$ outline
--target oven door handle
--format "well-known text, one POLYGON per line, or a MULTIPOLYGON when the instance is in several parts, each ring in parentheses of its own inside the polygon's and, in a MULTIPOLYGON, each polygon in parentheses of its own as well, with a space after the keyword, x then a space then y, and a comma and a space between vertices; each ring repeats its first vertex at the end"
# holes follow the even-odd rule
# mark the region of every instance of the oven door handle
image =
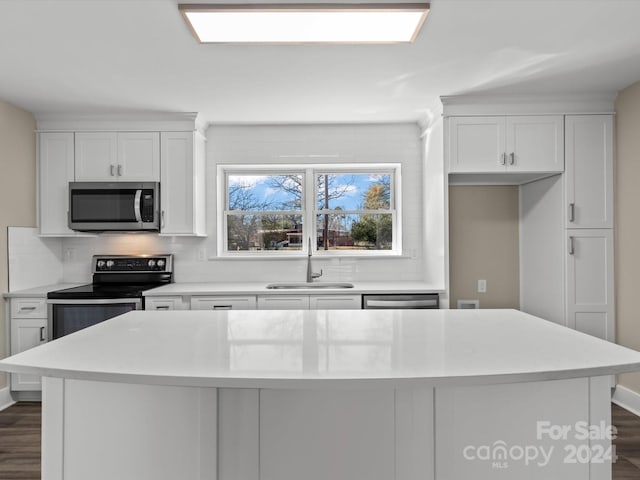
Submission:
POLYGON ((117 299, 47 299, 47 304, 81 305, 89 305, 87 306, 96 305, 121 304, 134 304, 136 307, 136 309, 141 309, 141 299, 137 298, 121 298, 117 299))
POLYGON ((134 203, 134 211, 136 220, 138 223, 142 223, 141 202, 142 190, 138 189, 135 194, 134 203))

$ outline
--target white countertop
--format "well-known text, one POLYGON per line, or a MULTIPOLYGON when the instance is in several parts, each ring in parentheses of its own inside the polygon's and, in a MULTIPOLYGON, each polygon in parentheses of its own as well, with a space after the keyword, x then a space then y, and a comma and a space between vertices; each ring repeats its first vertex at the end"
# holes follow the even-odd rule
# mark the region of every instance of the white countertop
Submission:
POLYGON ((368 388, 506 383, 594 376, 640 370, 640 353, 557 325, 515 310, 401 310, 387 311, 365 310, 317 310, 313 311, 138 311, 129 313, 0 361, 0 370, 57 377, 130 383, 207 387, 268 388, 368 388))
MULTIPOLYGON (((442 290, 425 282, 407 281, 387 281, 383 282, 352 282, 355 288, 311 288, 281 289, 267 289, 266 286, 270 283, 288 283, 290 282, 239 282, 173 283, 143 292, 146 297, 178 295, 254 295, 263 294, 274 295, 311 294, 332 294, 341 293, 346 294, 391 293, 425 293, 438 292, 442 290)), ((319 281, 315 283, 335 283, 319 281)), ((293 281, 292 283, 300 283, 293 281)))
POLYGON ((42 297, 46 297, 47 293, 52 291, 69 288, 75 287, 81 285, 81 283, 60 283, 56 284, 53 284, 36 287, 28 289, 24 289, 11 292, 7 292, 3 294, 3 298, 21 298, 42 297))
MULTIPOLYGON (((143 296, 150 297, 185 295, 251 295, 266 294, 270 295, 315 294, 329 294, 334 295, 338 293, 350 294, 389 293, 405 293, 409 294, 439 292, 443 290, 424 282, 406 281, 390 281, 386 282, 352 282, 355 288, 322 288, 266 289, 267 284, 279 282, 190 282, 172 283, 145 291, 143 296)), ((25 297, 43 297, 51 291, 79 286, 90 282, 81 283, 62 283, 3 293, 4 298, 25 297)))

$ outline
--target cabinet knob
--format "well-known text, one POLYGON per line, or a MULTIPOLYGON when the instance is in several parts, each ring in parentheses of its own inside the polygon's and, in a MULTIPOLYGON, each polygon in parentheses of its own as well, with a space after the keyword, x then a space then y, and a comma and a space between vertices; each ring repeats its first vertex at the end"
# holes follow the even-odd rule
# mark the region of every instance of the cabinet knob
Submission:
POLYGON ((115 165, 111 164, 110 167, 110 176, 115 176, 115 165))
POLYGON ((511 152, 509 156, 510 157, 510 161, 509 164, 511 165, 515 165, 515 153, 513 152, 511 152))
POLYGON ((118 176, 122 176, 123 174, 123 169, 122 165, 118 165, 117 168, 117 174, 118 176))
POLYGON ((43 326, 44 327, 40 327, 40 341, 43 342, 46 340, 45 333, 45 327, 43 326))
POLYGON ((574 222, 575 220, 575 203, 570 203, 569 206, 568 217, 568 221, 570 222, 574 222))
POLYGON ((574 241, 574 237, 570 235, 569 240, 568 251, 569 255, 574 255, 575 251, 574 241))
POLYGON ((501 153, 500 162, 501 165, 506 166, 506 152, 501 153))

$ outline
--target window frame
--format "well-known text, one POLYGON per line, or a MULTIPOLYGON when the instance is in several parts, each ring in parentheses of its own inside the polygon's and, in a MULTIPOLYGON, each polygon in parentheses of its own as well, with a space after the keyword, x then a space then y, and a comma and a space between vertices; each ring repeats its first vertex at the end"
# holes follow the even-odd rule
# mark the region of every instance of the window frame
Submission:
POLYGON ((366 258, 386 256, 398 257, 402 255, 402 198, 401 163, 351 163, 347 164, 306 164, 302 165, 286 164, 217 164, 217 236, 216 240, 218 257, 229 258, 299 258, 309 255, 309 240, 311 240, 312 255, 320 257, 362 257, 366 258), (228 210, 228 176, 233 175, 291 175, 299 174, 303 176, 303 188, 300 210, 255 211, 256 214, 274 214, 293 215, 298 214, 302 216, 302 234, 303 240, 301 250, 285 251, 281 250, 235 251, 228 250, 228 240, 227 221, 228 215, 234 212, 244 212, 251 214, 251 210, 228 210), (317 200, 316 179, 318 175, 331 174, 373 174, 390 174, 390 208, 386 210, 357 210, 339 211, 344 214, 392 214, 392 248, 387 250, 323 250, 317 246, 318 237, 316 225, 316 219, 318 215, 334 213, 332 209, 326 210, 317 208, 317 200))

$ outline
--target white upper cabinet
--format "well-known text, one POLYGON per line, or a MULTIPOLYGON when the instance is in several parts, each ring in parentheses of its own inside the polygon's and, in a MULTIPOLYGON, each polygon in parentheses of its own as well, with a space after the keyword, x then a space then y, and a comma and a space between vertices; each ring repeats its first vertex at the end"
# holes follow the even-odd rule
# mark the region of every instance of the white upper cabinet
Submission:
POLYGON ((160 136, 159 132, 127 132, 117 134, 117 141, 118 163, 117 172, 119 180, 134 181, 160 181, 160 136))
POLYGON ((79 132, 75 134, 75 179, 78 181, 102 181, 108 179, 113 181, 117 180, 116 172, 117 162, 117 134, 114 132, 79 132))
POLYGON ((454 172, 502 172, 506 171, 505 156, 505 133, 506 125, 504 117, 450 117, 449 142, 450 148, 449 171, 454 172))
POLYGON ((462 116, 449 118, 449 173, 498 173, 511 172, 515 173, 560 172, 564 171, 564 133, 562 116, 462 116))
POLYGON ((160 155, 159 132, 76 132, 75 137, 75 181, 160 181, 160 155))
POLYGON ((170 235, 206 235, 205 222, 205 140, 198 132, 161 132, 161 234, 170 235))
POLYGON ((69 132, 44 132, 38 134, 39 178, 39 223, 41 235, 63 236, 76 234, 68 226, 69 195, 68 190, 68 183, 74 180, 74 134, 69 132))
POLYGON ((508 169, 520 172, 564 172, 564 133, 563 116, 507 116, 506 121, 506 161, 508 169))
POLYGON ((613 228, 613 119, 611 115, 572 115, 566 117, 566 220, 567 228, 613 228))

